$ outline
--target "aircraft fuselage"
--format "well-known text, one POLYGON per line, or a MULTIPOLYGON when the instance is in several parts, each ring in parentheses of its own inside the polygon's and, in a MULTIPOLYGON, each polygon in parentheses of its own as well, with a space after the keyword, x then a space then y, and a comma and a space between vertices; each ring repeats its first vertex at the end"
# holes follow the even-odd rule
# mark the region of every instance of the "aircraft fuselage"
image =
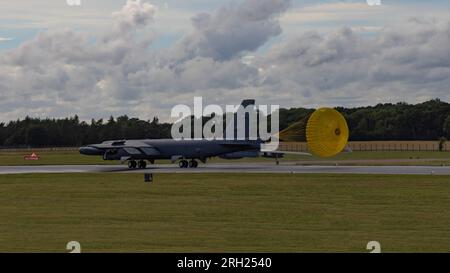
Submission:
POLYGON ((86 155, 101 155, 106 160, 120 160, 125 158, 128 160, 146 160, 169 159, 199 159, 204 160, 209 157, 222 156, 229 154, 239 159, 239 152, 243 152, 242 157, 251 153, 259 153, 261 141, 237 140, 184 140, 162 139, 155 140, 147 139, 145 140, 108 141, 98 144, 93 144, 80 148, 80 153, 86 155))

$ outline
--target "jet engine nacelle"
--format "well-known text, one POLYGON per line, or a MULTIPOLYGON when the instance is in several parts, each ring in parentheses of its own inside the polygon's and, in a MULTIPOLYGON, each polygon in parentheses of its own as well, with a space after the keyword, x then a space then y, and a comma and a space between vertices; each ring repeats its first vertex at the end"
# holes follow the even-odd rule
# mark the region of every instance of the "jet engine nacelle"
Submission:
POLYGON ((104 151, 103 150, 92 147, 86 146, 88 147, 81 147, 79 150, 80 154, 87 155, 103 155, 104 153, 104 151))

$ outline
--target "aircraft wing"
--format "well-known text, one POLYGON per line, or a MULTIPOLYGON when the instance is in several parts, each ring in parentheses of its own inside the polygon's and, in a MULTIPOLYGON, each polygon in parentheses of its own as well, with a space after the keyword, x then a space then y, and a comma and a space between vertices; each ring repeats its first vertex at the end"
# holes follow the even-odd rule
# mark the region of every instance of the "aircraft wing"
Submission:
POLYGON ((88 155, 99 155, 103 154, 106 150, 123 150, 125 154, 132 156, 133 155, 139 155, 144 154, 148 156, 156 156, 161 155, 160 151, 156 148, 148 144, 143 141, 135 140, 126 140, 128 141, 122 140, 124 141, 107 141, 102 143, 80 148, 80 153, 88 155))
POLYGON ((99 144, 89 145, 90 147, 94 147, 98 149, 109 149, 128 148, 149 147, 152 147, 143 141, 137 140, 120 140, 118 141, 106 141, 99 144))

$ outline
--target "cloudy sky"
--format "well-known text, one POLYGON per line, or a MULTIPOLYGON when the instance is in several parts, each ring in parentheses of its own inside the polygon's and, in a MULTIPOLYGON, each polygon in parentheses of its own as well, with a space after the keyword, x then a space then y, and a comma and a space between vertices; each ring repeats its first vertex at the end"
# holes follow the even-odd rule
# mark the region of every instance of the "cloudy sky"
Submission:
POLYGON ((27 116, 46 117, 63 117, 76 114, 85 120, 126 114, 146 119, 157 115, 165 121, 170 114, 171 107, 177 104, 193 104, 193 96, 203 96, 205 103, 235 104, 244 98, 255 98, 260 103, 278 104, 283 107, 354 106, 370 105, 382 102, 420 102, 433 98, 450 99, 450 1, 383 0, 381 6, 369 6, 366 1, 254 0, 81 0, 81 6, 69 6, 66 0, 16 0, 0 2, 0 122, 27 116))

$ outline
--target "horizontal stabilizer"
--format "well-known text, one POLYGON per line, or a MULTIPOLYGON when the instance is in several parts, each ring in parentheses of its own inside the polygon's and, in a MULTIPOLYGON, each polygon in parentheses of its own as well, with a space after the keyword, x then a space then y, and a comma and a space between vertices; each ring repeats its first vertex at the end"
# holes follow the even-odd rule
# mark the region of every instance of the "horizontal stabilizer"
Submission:
POLYGON ((311 153, 303 152, 286 151, 276 151, 266 150, 262 150, 260 151, 264 153, 279 154, 290 154, 297 155, 308 156, 312 156, 312 154, 311 153))

